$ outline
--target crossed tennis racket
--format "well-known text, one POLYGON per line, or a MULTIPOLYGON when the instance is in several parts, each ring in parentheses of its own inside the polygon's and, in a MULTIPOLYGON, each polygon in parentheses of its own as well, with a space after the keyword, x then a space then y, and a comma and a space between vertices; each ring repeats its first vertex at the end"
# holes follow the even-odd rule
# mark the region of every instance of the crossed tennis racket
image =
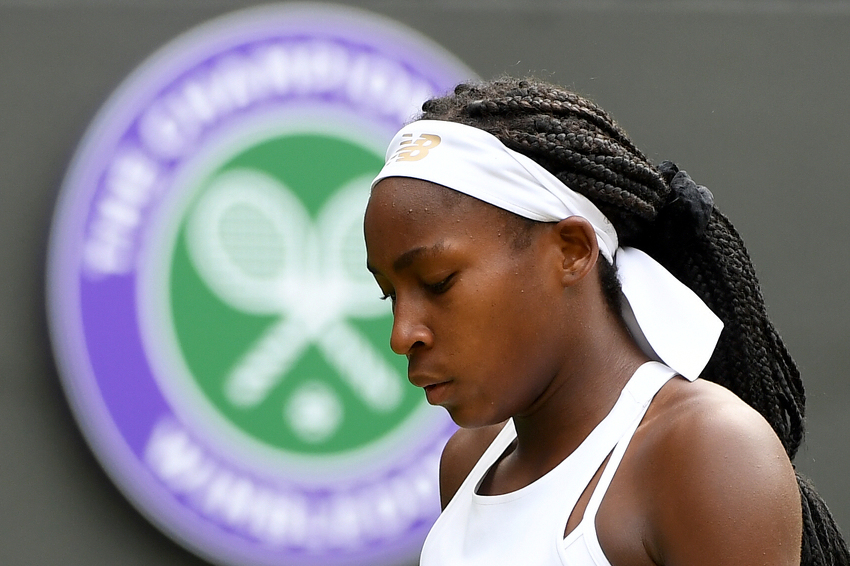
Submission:
POLYGON ((315 344, 326 360, 366 405, 377 412, 390 412, 400 404, 403 392, 399 374, 349 320, 355 318, 373 318, 387 315, 386 305, 375 299, 375 285, 365 268, 365 249, 362 233, 362 216, 368 198, 371 176, 358 178, 337 191, 322 208, 314 222, 298 197, 276 179, 252 169, 231 170, 215 178, 190 216, 187 229, 189 255, 205 283, 224 303, 244 313, 280 316, 238 360, 223 382, 226 398, 236 406, 249 407, 259 404, 278 386, 309 345, 315 344))

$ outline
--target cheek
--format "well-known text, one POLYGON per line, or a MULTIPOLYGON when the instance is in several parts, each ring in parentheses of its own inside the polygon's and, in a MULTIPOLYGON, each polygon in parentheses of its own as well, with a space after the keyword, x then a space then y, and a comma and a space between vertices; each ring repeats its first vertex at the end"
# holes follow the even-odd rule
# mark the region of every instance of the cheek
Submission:
POLYGON ((493 348, 507 366, 511 366, 513 370, 533 374, 550 372, 552 368, 556 367, 562 357, 563 344, 562 337, 565 316, 562 310, 557 290, 540 283, 531 285, 527 284, 506 288, 498 303, 494 307, 492 326, 495 335, 491 337, 493 348))
POLYGON ((557 294, 553 295, 545 285, 528 283, 518 275, 509 274, 499 277, 499 285, 490 287, 489 292, 482 289, 475 289, 468 298, 468 316, 460 318, 457 322, 469 334, 467 338, 480 352, 481 356, 492 361, 486 365, 513 366, 534 365, 549 354, 561 326, 557 294))
POLYGON ((449 408, 453 418, 461 426, 478 426, 500 422, 513 415, 522 413, 539 397, 550 383, 562 360, 562 348, 554 332, 549 332, 553 308, 552 300, 540 293, 533 293, 529 286, 504 285, 496 292, 484 293, 481 289, 465 298, 465 308, 452 309, 452 323, 446 327, 444 337, 451 352, 452 370, 462 377, 463 401, 458 406, 449 408))
POLYGON ((509 334, 527 337, 536 337, 547 329, 558 307, 558 289, 553 289, 551 285, 546 285, 538 279, 532 279, 526 275, 520 274, 511 274, 503 278, 497 294, 493 297, 491 305, 491 315, 494 325, 509 334))

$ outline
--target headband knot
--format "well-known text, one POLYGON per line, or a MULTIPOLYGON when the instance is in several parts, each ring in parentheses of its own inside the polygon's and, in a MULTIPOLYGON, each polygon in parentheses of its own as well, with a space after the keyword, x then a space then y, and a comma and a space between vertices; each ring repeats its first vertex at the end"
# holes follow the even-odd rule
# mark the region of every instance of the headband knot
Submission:
POLYGON ((711 217, 714 206, 713 194, 704 186, 696 184, 686 172, 681 170, 673 163, 669 161, 664 161, 659 166, 659 170, 671 189, 666 202, 660 210, 656 219, 657 232, 665 239, 680 242, 701 237, 704 233, 711 217))

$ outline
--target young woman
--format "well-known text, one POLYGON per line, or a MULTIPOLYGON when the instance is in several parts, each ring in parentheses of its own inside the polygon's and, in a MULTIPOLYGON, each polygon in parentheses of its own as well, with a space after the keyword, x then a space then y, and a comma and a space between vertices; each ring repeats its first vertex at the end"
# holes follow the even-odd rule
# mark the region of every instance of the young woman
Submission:
POLYGON ((401 129, 388 149, 386 165, 375 181, 364 221, 369 267, 394 310, 391 349, 408 358, 410 382, 424 389, 429 402, 445 407, 461 428, 446 446, 441 463, 442 513, 422 549, 422 566, 509 565, 744 565, 849 564, 847 549, 823 502, 790 464, 803 437, 804 392, 797 369, 767 317, 753 268, 737 232, 713 204, 711 194, 668 161, 655 168, 604 111, 577 95, 543 83, 506 79, 482 85, 460 85, 452 95, 424 103, 421 119, 401 129))

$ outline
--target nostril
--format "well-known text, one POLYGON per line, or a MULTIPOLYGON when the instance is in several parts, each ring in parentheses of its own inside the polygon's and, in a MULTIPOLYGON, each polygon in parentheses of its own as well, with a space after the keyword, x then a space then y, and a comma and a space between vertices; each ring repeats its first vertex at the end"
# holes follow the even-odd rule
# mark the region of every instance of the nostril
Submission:
MULTIPOLYGON (((423 349, 427 349, 429 342, 423 339, 409 338, 407 336, 395 335, 391 338, 390 345, 392 350, 397 354, 406 356, 409 359, 418 350, 423 349)), ((419 332, 426 331, 426 330, 423 329, 419 332)))
POLYGON ((390 347, 396 354, 408 356, 419 349, 428 349, 433 339, 431 331, 423 318, 423 313, 411 307, 410 303, 406 303, 400 308, 400 304, 397 300, 394 314, 393 325, 390 338, 390 347))

